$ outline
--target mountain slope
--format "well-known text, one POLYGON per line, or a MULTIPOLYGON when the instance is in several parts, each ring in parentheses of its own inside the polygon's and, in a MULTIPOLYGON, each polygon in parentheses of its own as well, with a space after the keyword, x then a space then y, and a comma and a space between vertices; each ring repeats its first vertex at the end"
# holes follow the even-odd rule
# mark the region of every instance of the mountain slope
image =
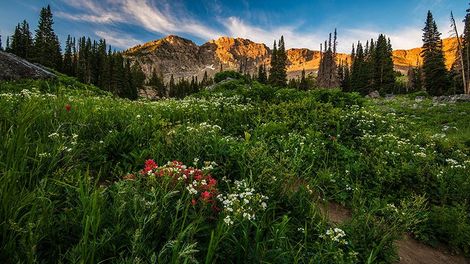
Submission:
MULTIPOLYGON (((206 70, 210 77, 221 69, 226 70, 241 70, 254 74, 260 65, 269 65, 270 61, 271 50, 264 44, 256 43, 246 39, 240 38, 222 37, 216 40, 212 40, 200 46, 189 40, 174 35, 170 35, 162 39, 150 42, 128 49, 124 55, 133 62, 140 65, 147 76, 151 75, 153 71, 161 72, 167 81, 173 74, 175 79, 196 77, 202 78, 206 70)), ((289 79, 298 75, 304 69, 308 72, 314 72, 318 69, 320 61, 320 52, 303 48, 301 49, 287 49, 288 64, 287 69, 289 79)), ((393 60, 396 69, 405 73, 409 67, 423 64, 420 56, 421 48, 406 50, 393 50, 393 60)), ((456 61, 457 38, 449 38, 443 40, 446 63, 449 68, 456 61)), ((339 53, 337 57, 338 61, 351 62, 350 54, 339 53)))

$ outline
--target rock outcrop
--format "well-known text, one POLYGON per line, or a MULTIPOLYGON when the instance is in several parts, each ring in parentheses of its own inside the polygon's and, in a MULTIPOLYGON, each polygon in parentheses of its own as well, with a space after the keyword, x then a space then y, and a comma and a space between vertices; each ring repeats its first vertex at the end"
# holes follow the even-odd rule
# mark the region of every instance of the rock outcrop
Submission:
POLYGON ((56 78, 56 75, 55 75, 46 69, 38 65, 29 62, 13 54, 4 52, 0 52, 0 80, 4 80, 11 81, 9 80, 30 79, 49 79, 56 78))
MULTIPOLYGON (((205 72, 212 76, 221 69, 226 70, 240 70, 253 74, 257 72, 257 68, 263 64, 269 66, 270 62, 271 50, 264 44, 256 43, 246 39, 240 38, 222 37, 216 40, 212 40, 200 46, 189 40, 174 35, 170 35, 162 39, 150 42, 128 49, 125 53, 126 57, 133 63, 138 63, 149 77, 154 70, 162 73, 167 82, 172 74, 176 80, 180 78, 190 78, 196 75, 200 81, 205 72)), ((291 49, 287 50, 288 63, 287 68, 288 78, 297 77, 304 68, 307 73, 317 72, 320 61, 320 52, 303 48, 301 49, 291 49)), ((418 65, 422 65, 421 48, 408 50, 393 50, 393 60, 396 69, 406 73, 409 68, 418 65)), ((457 38, 450 38, 443 41, 447 65, 450 69, 456 58, 457 38)), ((350 54, 338 53, 336 60, 351 64, 350 54)))
MULTIPOLYGON (((402 71, 402 72, 407 71, 410 66, 414 67, 419 66, 423 64, 423 60, 421 56, 422 48, 416 48, 408 50, 393 50, 393 58, 394 64, 396 69, 402 71)), ((457 38, 447 38, 443 40, 443 49, 447 68, 450 69, 455 62, 457 58, 457 54, 458 44, 457 38)))

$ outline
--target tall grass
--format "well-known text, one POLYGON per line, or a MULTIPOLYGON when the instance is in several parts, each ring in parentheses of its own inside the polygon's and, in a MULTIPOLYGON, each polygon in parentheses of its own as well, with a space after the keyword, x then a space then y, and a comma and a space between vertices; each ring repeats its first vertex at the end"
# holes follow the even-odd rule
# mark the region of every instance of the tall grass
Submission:
POLYGON ((227 89, 222 87, 213 92, 205 91, 183 100, 167 100, 155 102, 120 100, 67 79, 54 83, 1 83, 0 110, 0 261, 6 263, 246 263, 362 263, 393 262, 397 256, 392 242, 403 232, 407 231, 428 243, 444 242, 454 250, 468 253, 470 217, 464 213, 470 209, 468 115, 458 114, 469 110, 469 103, 434 107, 430 101, 416 102, 399 97, 394 101, 366 101, 355 94, 346 94, 336 90, 304 92, 236 82, 227 89), (258 210, 254 218, 229 213, 215 197, 217 208, 192 203, 191 193, 180 183, 139 175, 144 163, 150 157, 161 166, 176 159, 189 166, 195 161, 200 168, 206 160, 216 163, 211 172, 218 182, 218 193, 226 195, 234 192, 236 180, 243 181, 257 193, 269 196, 265 210, 258 210), (333 200, 353 209, 353 219, 340 225, 329 223, 322 215, 318 207, 322 200, 333 200), (122 178, 132 172, 135 180, 122 178))

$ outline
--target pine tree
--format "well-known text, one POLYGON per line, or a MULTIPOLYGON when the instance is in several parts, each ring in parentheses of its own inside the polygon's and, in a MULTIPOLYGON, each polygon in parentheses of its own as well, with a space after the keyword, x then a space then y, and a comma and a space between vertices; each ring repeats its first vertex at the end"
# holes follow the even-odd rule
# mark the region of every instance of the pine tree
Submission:
POLYGON ((287 55, 285 47, 284 37, 282 35, 279 41, 277 58, 277 62, 278 80, 277 85, 281 87, 286 86, 287 82, 287 74, 286 70, 287 66, 287 55))
POLYGON ((285 48, 285 43, 282 35, 277 46, 275 40, 274 43, 271 59, 271 65, 269 77, 269 83, 274 86, 282 87, 287 85, 287 74, 286 70, 287 64, 287 54, 285 48))
POLYGON ((265 84, 267 84, 268 79, 267 77, 266 68, 263 64, 259 66, 258 71, 257 81, 260 83, 265 84))
POLYGON ((11 40, 11 47, 10 52, 16 55, 21 57, 21 44, 22 38, 20 30, 20 24, 18 24, 15 28, 14 34, 12 35, 11 40))
MULTIPOLYGON (((77 75, 77 73, 78 57, 76 44, 76 40, 74 37, 72 40, 72 54, 73 52, 72 61, 72 68, 71 75, 76 77, 77 75)), ((109 80, 109 75, 108 78, 107 80, 109 80)), ((104 87, 105 86, 101 87, 104 88, 104 87)))
POLYGON ((375 59, 375 44, 373 39, 370 39, 372 40, 366 42, 366 46, 364 51, 364 55, 365 59, 363 70, 364 70, 365 85, 363 89, 365 93, 369 93, 375 90, 377 90, 377 88, 374 83, 374 79, 375 59))
POLYGON ((419 66, 412 68, 409 69, 408 76, 408 86, 409 92, 412 92, 419 91, 423 90, 423 84, 422 79, 423 79, 421 66, 420 68, 419 66))
POLYGON ((426 22, 423 31, 423 49, 421 53, 423 60, 424 88, 432 95, 442 95, 448 90, 450 85, 443 52, 443 46, 437 26, 432 15, 431 11, 428 11, 426 22))
POLYGON ((368 78, 367 68, 364 51, 362 44, 359 41, 354 51, 354 56, 352 61, 351 74, 351 91, 361 93, 362 95, 366 95, 370 92, 368 88, 368 81, 367 76, 368 78))
POLYGON ((175 89, 176 90, 174 78, 173 74, 171 74, 170 79, 168 86, 169 93, 169 97, 176 97, 176 93, 175 89))
POLYGON ((269 83, 273 85, 277 82, 278 78, 277 74, 278 56, 277 44, 276 41, 274 41, 273 48, 271 56, 270 68, 269 79, 269 83))
POLYGON ((383 34, 380 34, 377 41, 375 49, 374 47, 374 43, 372 40, 371 48, 371 52, 373 52, 373 60, 374 65, 373 72, 373 81, 375 89, 381 91, 388 92, 392 92, 395 82, 395 75, 392 57, 392 47, 383 34))
MULTIPOLYGON (((114 70, 115 68, 113 54, 112 50, 110 45, 107 52, 106 61, 106 71, 104 74, 104 84, 105 82, 103 89, 107 90, 105 91, 113 92, 113 80, 112 82, 114 70)), ((78 50, 77 54, 76 58, 76 62, 77 68, 76 66, 77 71, 77 75, 78 77, 79 61, 79 57, 78 50)))
POLYGON ((160 79, 160 77, 157 73, 157 71, 155 68, 152 72, 152 74, 148 82, 147 83, 148 86, 151 86, 159 98, 166 96, 165 95, 165 91, 161 89, 163 85, 164 88, 163 79, 160 79))
POLYGON ((71 76, 73 75, 73 59, 72 46, 73 44, 72 39, 70 35, 68 35, 66 42, 66 44, 62 68, 63 73, 64 73, 71 76))
POLYGON ((41 9, 40 16, 38 24, 38 28, 36 31, 34 46, 34 61, 39 63, 47 67, 50 67, 56 69, 60 69, 61 67, 62 58, 60 44, 57 36, 54 32, 53 27, 53 17, 49 4, 47 7, 41 9))
POLYGON ((305 70, 304 68, 301 73, 301 76, 299 84, 299 89, 303 91, 307 91, 309 87, 308 88, 308 83, 306 79, 306 75, 305 70))
MULTIPOLYGON (((86 82, 86 63, 87 65, 86 56, 86 41, 85 37, 81 37, 78 41, 78 46, 77 65, 76 76, 80 82, 86 82)), ((111 89, 115 86, 111 84, 109 86, 110 90, 108 91, 113 91, 113 89, 111 89)), ((108 55, 112 58, 112 53, 108 55)), ((114 57, 113 59, 113 64, 114 62, 114 57)), ((112 76, 110 76, 111 80, 112 76)))
POLYGON ((7 52, 11 52, 10 39, 11 38, 7 36, 6 45, 5 51, 7 52))
POLYGON ((317 78, 318 85, 323 88, 332 88, 340 86, 340 82, 338 76, 338 71, 336 63, 336 56, 337 34, 335 29, 334 37, 332 42, 332 35, 330 32, 329 37, 328 44, 325 43, 324 51, 321 57, 320 61, 320 65, 317 78))
MULTIPOLYGON (((96 85, 100 87, 104 87, 106 82, 106 78, 110 78, 107 75, 109 65, 107 65, 108 61, 106 57, 107 57, 106 48, 107 50, 106 40, 102 39, 101 39, 98 44, 96 54, 96 70, 97 74, 96 81, 96 85)), ((137 84, 140 84, 139 87, 143 85, 143 81, 141 76, 138 75, 141 74, 137 72, 138 68, 133 68, 133 73, 138 76, 134 76, 138 79, 137 84)), ((145 80, 145 75, 144 78, 145 80)))
MULTIPOLYGON (((133 80, 132 86, 136 88, 136 90, 138 90, 142 89, 145 82, 146 77, 144 73, 138 63, 134 63, 136 64, 132 65, 131 70, 132 82, 133 80)), ((162 75, 160 78, 161 82, 160 85, 163 86, 163 92, 160 86, 160 92, 162 97, 165 96, 165 89, 162 75)))
MULTIPOLYGON (((84 55, 85 53, 84 64, 84 78, 85 82, 90 84, 93 83, 92 74, 93 56, 92 43, 90 38, 89 37, 86 39, 85 46, 85 50, 84 55)), ((123 89, 125 90, 124 86, 123 89)), ((124 66, 124 61, 123 64, 124 66)))
POLYGON ((343 75, 343 79, 341 81, 341 86, 342 90, 346 92, 350 92, 351 90, 351 83, 350 72, 350 68, 348 62, 346 62, 346 63, 342 68, 343 75))
POLYGON ((11 39, 11 50, 10 52, 22 58, 29 59, 30 59, 32 50, 32 46, 33 42, 31 33, 29 29, 29 25, 25 19, 21 24, 19 23, 16 27, 14 33, 14 34, 11 39))
POLYGON ((203 87, 205 87, 209 85, 209 80, 207 71, 205 71, 204 74, 203 78, 200 85, 203 87))
POLYGON ((126 77, 127 94, 128 94, 127 98, 133 100, 134 100, 138 99, 139 95, 139 88, 138 84, 136 80, 134 80, 134 75, 131 68, 131 64, 129 60, 128 59, 125 63, 125 74, 127 78, 126 77))

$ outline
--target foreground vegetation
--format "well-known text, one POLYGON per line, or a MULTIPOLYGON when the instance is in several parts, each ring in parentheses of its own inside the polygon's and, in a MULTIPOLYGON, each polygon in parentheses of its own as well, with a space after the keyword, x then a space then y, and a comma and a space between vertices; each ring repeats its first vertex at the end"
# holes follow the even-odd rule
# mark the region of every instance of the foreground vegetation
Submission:
POLYGON ((0 261, 6 263, 196 263, 390 263, 398 260, 393 242, 406 232, 431 245, 445 244, 455 252, 470 254, 470 128, 470 103, 436 104, 430 99, 416 100, 411 96, 385 100, 367 100, 356 94, 331 90, 299 91, 234 80, 219 85, 212 91, 203 91, 181 100, 170 99, 154 102, 117 99, 95 88, 82 85, 62 76, 59 81, 49 83, 38 81, 0 84, 0 261), (335 201, 352 209, 352 219, 340 225, 329 223, 319 209, 329 201, 335 201))

